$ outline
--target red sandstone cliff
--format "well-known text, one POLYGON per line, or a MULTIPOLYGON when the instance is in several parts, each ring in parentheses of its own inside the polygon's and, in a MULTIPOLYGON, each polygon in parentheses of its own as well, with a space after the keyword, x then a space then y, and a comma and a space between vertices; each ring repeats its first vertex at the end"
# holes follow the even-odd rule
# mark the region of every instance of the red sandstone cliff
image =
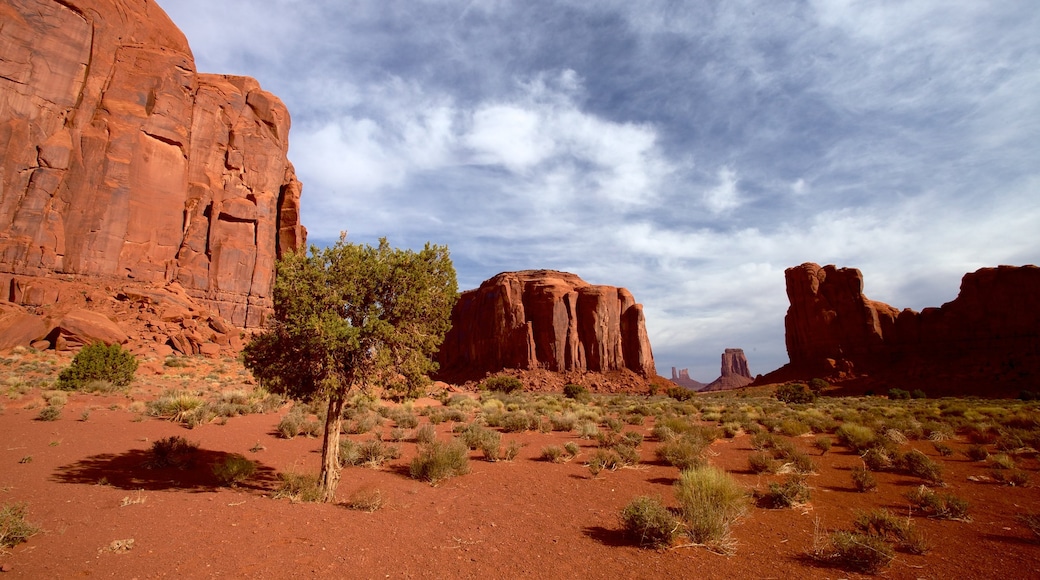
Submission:
POLYGON ((545 270, 502 273, 486 281, 477 289, 463 292, 452 313, 453 326, 447 335, 439 353, 440 376, 453 380, 480 379, 486 374, 506 369, 544 369, 557 372, 570 371, 604 372, 627 369, 647 378, 654 377, 656 373, 641 306, 627 289, 589 284, 574 274, 545 270))
POLYGON ((838 380, 869 377, 904 387, 918 383, 932 384, 942 392, 991 392, 1035 388, 1040 384, 1040 269, 1035 266, 984 268, 963 277, 958 298, 938 308, 927 308, 920 312, 907 309, 900 311, 888 305, 867 299, 862 293, 863 278, 859 270, 807 263, 785 271, 790 306, 785 321, 790 364, 763 378, 762 382, 819 376, 838 380))
POLYGON ((54 289, 27 300, 21 289, 37 278, 129 280, 160 286, 177 282, 192 299, 238 327, 260 326, 270 310, 275 258, 280 251, 302 246, 306 234, 299 221, 300 185, 286 156, 290 121, 284 105, 250 78, 199 74, 184 36, 154 2, 146 0, 0 0, 0 229, 0 274, 0 298, 31 305, 59 297, 54 289))
POLYGON ((747 360, 743 350, 738 348, 727 348, 721 356, 721 366, 719 378, 704 387, 703 391, 715 391, 735 389, 746 386, 754 381, 750 373, 747 360))

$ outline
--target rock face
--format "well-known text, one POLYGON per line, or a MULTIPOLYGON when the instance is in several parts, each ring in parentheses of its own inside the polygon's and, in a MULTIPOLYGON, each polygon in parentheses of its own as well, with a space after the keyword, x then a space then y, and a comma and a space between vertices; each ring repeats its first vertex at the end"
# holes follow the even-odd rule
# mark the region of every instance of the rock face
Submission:
POLYGON ((442 378, 459 381, 477 379, 504 369, 543 369, 556 372, 573 371, 606 372, 627 369, 647 378, 654 377, 656 373, 642 308, 627 289, 589 284, 574 274, 545 270, 502 273, 486 281, 477 289, 463 292, 452 313, 452 328, 447 335, 439 355, 442 378))
MULTIPOLYGON (((300 185, 286 157, 290 120, 284 105, 250 78, 197 73, 186 39, 153 0, 0 0, 0 229, 0 272, 17 275, 21 281, 60 274, 140 281, 160 286, 177 281, 191 297, 238 327, 260 326, 270 311, 275 259, 279 252, 304 245, 305 231, 299 223, 300 185)), ((22 291, 14 301, 27 304, 51 299, 22 291)))
POLYGON ((688 369, 677 369, 676 367, 672 367, 671 377, 670 381, 678 385, 695 391, 703 389, 706 385, 691 378, 688 369))
POLYGON ((742 349, 736 348, 726 348, 721 357, 721 376, 707 386, 702 390, 709 391, 728 390, 743 387, 753 382, 746 357, 742 349))
POLYGON ((863 279, 859 270, 807 263, 785 271, 790 304, 785 321, 789 365, 770 375, 806 378, 817 376, 840 379, 868 375, 876 377, 899 377, 905 387, 908 381, 930 381, 953 389, 961 385, 981 392, 996 382, 1012 388, 1035 388, 1040 380, 1040 268, 1035 266, 984 268, 963 277, 958 298, 946 304, 918 312, 908 309, 901 310, 866 298, 862 292, 863 279))

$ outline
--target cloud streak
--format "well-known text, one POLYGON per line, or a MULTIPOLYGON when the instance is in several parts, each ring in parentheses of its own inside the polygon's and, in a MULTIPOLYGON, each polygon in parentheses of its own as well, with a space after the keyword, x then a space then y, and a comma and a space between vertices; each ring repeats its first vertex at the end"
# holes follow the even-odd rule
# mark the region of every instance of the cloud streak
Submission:
POLYGON ((523 2, 271 0, 260 10, 246 0, 160 2, 187 36, 201 70, 251 75, 286 102, 293 117, 290 155, 305 186, 302 217, 316 243, 332 242, 345 229, 356 242, 387 236, 394 245, 418 247, 428 240, 449 245, 464 289, 507 269, 554 268, 571 271, 591 282, 629 287, 646 308, 648 329, 659 369, 686 367, 701 381, 715 378, 723 348, 744 347, 753 372, 767 372, 786 362, 782 321, 787 306, 783 270, 807 261, 861 268, 869 297, 900 307, 936 306, 955 297, 961 275, 982 266, 1040 262, 1039 232, 1040 132, 1040 12, 1023 0, 990 5, 940 2, 882 3, 807 0, 784 2, 523 2))

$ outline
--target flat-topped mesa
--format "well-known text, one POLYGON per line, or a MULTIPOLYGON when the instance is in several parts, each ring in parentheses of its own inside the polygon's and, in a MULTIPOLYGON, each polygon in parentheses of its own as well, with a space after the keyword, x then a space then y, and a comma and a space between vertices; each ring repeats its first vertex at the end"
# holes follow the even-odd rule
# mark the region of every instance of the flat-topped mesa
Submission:
POLYGON ((876 377, 900 377, 908 381, 929 381, 965 392, 990 390, 997 382, 1009 389, 1035 387, 1040 378, 1040 268, 1035 266, 984 268, 963 277, 958 298, 937 308, 927 308, 920 312, 907 309, 901 311, 886 304, 867 299, 862 293, 863 279, 859 270, 807 263, 785 271, 790 306, 784 323, 790 364, 770 375, 806 378, 822 376, 840 379, 868 375, 876 377))
POLYGON ((590 284, 573 274, 548 269, 501 273, 482 283, 479 288, 463 292, 452 313, 452 328, 446 336, 439 355, 442 377, 458 380, 478 379, 504 369, 543 369, 557 372, 572 371, 606 372, 627 369, 647 378, 654 377, 656 373, 642 308, 627 289, 590 284))
MULTIPOLYGON (((0 188, 0 272, 25 277, 65 274, 128 279, 161 285, 177 281, 191 296, 240 328, 261 325, 270 311, 275 259, 280 252, 302 246, 306 235, 299 221, 300 184, 287 157, 290 118, 283 104, 251 78, 197 73, 193 56, 182 33, 152 0, 5 0, 0 3, 3 37, 0 47, 0 188)), ((0 298, 14 292, 0 287, 0 298)))

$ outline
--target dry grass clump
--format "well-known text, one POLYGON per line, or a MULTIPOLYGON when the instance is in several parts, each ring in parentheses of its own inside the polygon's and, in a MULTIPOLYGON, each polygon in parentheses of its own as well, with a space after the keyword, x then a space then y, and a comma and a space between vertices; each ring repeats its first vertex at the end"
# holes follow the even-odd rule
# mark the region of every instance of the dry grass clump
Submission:
POLYGON ((811 499, 811 492, 804 474, 793 473, 788 475, 783 482, 769 482, 766 492, 756 492, 755 495, 761 503, 770 508, 781 509, 805 505, 811 499))
POLYGON ((246 480, 254 474, 256 470, 256 463, 239 454, 232 454, 220 462, 214 465, 212 469, 215 476, 222 485, 234 487, 246 480))
POLYGON ((681 523, 662 503, 660 499, 648 496, 641 496, 636 498, 623 508, 620 514, 620 518, 624 532, 627 536, 641 547, 650 548, 669 547, 681 528, 681 523))
POLYGON ((28 504, 23 502, 11 504, 6 504, 0 507, 0 553, 4 553, 5 549, 27 541, 31 537, 39 532, 40 528, 28 522, 26 518, 28 511, 28 504))
POLYGON ((969 505, 967 501, 951 494, 939 494, 922 485, 918 488, 910 491, 905 494, 911 506, 934 518, 964 521, 971 521, 968 511, 969 505))
POLYGON ((171 467, 183 470, 192 467, 198 448, 198 442, 190 442, 180 436, 170 436, 153 442, 151 449, 151 458, 145 465, 149 468, 167 468, 171 467))
POLYGON ((385 503, 385 498, 383 493, 379 488, 365 487, 354 491, 343 505, 349 509, 368 513, 372 513, 383 507, 385 503))
POLYGON ((679 506, 680 516, 686 527, 686 533, 694 544, 706 546, 710 549, 724 553, 732 553, 733 546, 729 536, 731 525, 746 512, 748 504, 748 495, 735 479, 724 471, 713 466, 707 465, 682 471, 678 480, 675 484, 675 491, 679 506))
POLYGON ((276 499, 287 498, 293 502, 318 502, 322 500, 323 494, 318 483, 318 478, 316 474, 301 474, 290 472, 286 473, 279 473, 280 484, 273 497, 276 499))
POLYGON ((432 485, 436 485, 445 479, 456 476, 463 475, 469 472, 467 446, 461 441, 457 439, 447 443, 437 441, 429 445, 422 446, 410 465, 410 475, 415 479, 426 481, 432 485))

